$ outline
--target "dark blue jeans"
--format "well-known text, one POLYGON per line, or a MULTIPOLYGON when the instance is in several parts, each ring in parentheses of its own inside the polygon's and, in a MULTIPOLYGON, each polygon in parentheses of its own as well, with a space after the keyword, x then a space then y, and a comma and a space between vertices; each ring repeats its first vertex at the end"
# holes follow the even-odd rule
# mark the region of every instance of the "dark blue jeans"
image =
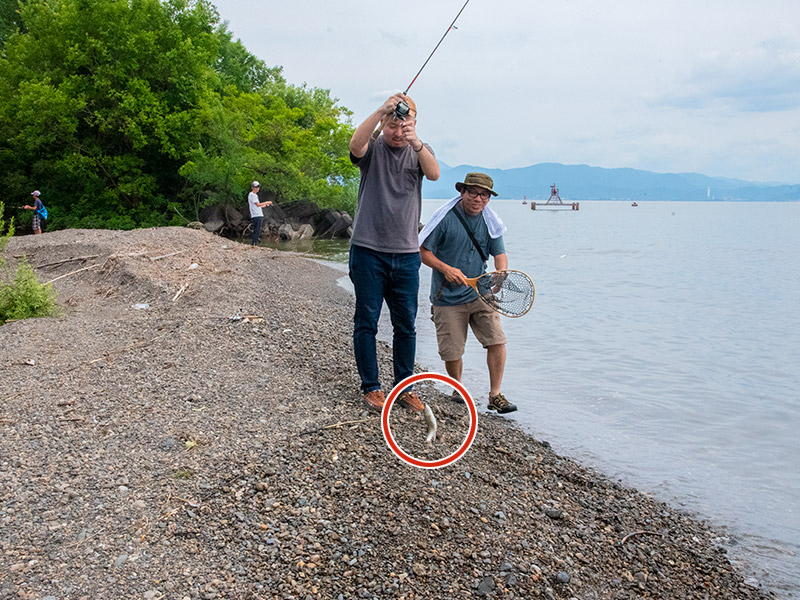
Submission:
POLYGON ((384 299, 389 309, 393 330, 394 385, 413 374, 416 346, 415 320, 418 306, 419 272, 421 261, 419 253, 386 253, 375 251, 352 244, 349 257, 349 275, 354 287, 356 299, 353 340, 355 357, 363 393, 380 389, 376 344, 379 319, 384 299))
POLYGON ((252 239, 252 245, 257 245, 261 234, 263 222, 263 217, 251 217, 252 226, 253 230, 252 239))

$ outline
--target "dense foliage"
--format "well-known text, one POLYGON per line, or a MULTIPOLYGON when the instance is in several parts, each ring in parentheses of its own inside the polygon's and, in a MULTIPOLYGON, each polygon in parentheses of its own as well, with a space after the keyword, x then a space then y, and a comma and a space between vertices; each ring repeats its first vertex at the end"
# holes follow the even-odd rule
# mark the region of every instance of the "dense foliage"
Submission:
POLYGON ((51 284, 40 284, 32 268, 24 258, 19 260, 16 270, 12 273, 3 255, 3 249, 15 232, 13 217, 6 228, 4 215, 5 209, 4 203, 0 202, 0 326, 10 319, 23 319, 33 317, 40 317, 53 315, 58 311, 55 292, 51 284))
POLYGON ((278 202, 310 199, 323 206, 353 209, 358 171, 349 163, 347 144, 352 131, 347 110, 337 105, 326 90, 288 85, 279 68, 269 68, 234 39, 208 0, 24 0, 14 12, 7 9, 12 0, 0 0, 0 189, 17 204, 28 203, 31 189, 40 189, 49 213, 48 227, 91 227, 122 228, 177 223, 195 219, 199 207, 212 202, 242 203, 252 179, 260 179, 263 190, 273 191, 278 202))

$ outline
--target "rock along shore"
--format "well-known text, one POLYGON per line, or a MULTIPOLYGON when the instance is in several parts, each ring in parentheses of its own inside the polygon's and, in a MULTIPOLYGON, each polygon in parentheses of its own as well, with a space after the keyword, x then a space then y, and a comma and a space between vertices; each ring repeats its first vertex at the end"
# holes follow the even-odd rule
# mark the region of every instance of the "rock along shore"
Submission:
MULTIPOLYGON (((352 296, 335 284, 338 273, 306 259, 261 248, 252 248, 199 230, 167 228, 124 232, 73 230, 13 239, 5 251, 8 258, 25 254, 43 282, 54 278, 63 312, 60 317, 12 322, 0 328, 0 599, 248 599, 457 598, 628 599, 764 599, 773 595, 746 584, 730 564, 713 531, 698 521, 557 454, 504 419, 480 413, 478 432, 470 451, 456 464, 437 470, 416 469, 396 459, 385 443, 377 415, 363 410, 351 348, 352 296)), ((424 420, 399 407, 392 411, 393 424, 413 452, 446 456, 464 429, 464 409, 430 387, 423 392, 437 414, 442 439, 426 449, 424 420)), ((391 383, 389 347, 379 344, 383 382, 391 383)))

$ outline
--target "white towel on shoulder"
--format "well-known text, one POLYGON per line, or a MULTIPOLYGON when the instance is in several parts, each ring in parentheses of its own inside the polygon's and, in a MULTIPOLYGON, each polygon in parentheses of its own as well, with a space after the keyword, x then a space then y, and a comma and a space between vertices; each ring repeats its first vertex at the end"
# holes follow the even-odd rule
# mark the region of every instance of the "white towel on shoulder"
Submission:
MULTIPOLYGON (((441 221, 444 217, 460 200, 460 195, 452 199, 436 210, 423 228, 419 235, 419 244, 422 245, 424 241, 441 221)), ((495 211, 486 205, 482 212, 485 221, 491 238, 495 239, 501 236, 507 229, 502 221, 495 211)))

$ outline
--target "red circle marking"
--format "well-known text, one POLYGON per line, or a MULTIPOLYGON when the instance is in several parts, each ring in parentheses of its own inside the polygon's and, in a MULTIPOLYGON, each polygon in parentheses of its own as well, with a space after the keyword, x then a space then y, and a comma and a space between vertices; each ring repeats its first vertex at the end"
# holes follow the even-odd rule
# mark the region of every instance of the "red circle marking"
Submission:
POLYGON ((395 386, 388 397, 383 407, 381 419, 383 433, 387 443, 392 452, 405 462, 413 466, 432 469, 446 466, 455 462, 465 454, 474 440, 477 430, 477 413, 473 399, 460 382, 446 375, 433 372, 426 372, 408 377, 395 386), (425 461, 417 459, 405 453, 397 444, 393 438, 389 424, 389 414, 393 403, 404 389, 414 383, 426 380, 435 380, 443 382, 455 388, 463 397, 467 405, 470 417, 470 427, 463 443, 456 451, 444 458, 434 461, 425 461))

